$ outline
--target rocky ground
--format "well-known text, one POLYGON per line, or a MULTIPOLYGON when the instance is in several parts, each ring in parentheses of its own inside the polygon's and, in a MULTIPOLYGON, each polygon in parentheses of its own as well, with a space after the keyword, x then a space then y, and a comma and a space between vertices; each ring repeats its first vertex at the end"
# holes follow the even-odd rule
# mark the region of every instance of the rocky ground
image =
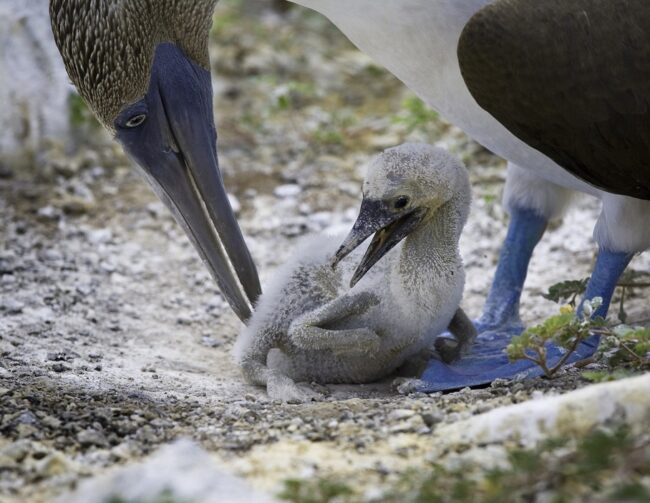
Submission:
MULTIPOLYGON (((425 463, 430 433, 438 427, 498 407, 587 385, 576 368, 553 380, 540 379, 442 395, 399 396, 387 382, 374 385, 324 387, 325 401, 294 406, 269 401, 262 390, 244 384, 229 352, 241 327, 178 226, 110 140, 79 116, 78 129, 93 139, 69 154, 54 146, 25 171, 6 164, 0 168, 0 427, 0 502, 44 502, 76 486, 79 480, 144 456, 161 444, 180 437, 194 438, 230 471, 244 476, 257 487, 277 493, 285 478, 325 474, 353 474, 361 487, 378 486, 391 475, 425 463)), ((227 186, 264 282, 304 234, 346 230, 356 216, 364 164, 379 150, 406 141, 428 141, 451 149, 467 163, 474 186, 473 211, 461 244, 468 277, 464 306, 473 317, 480 313, 508 220, 499 204, 505 165, 428 111, 394 79, 360 54, 321 18, 296 8, 283 15, 267 10, 246 13, 246 4, 231 1, 218 8, 214 30, 213 67, 221 162, 227 186)), ((596 248, 589 237, 599 209, 596 200, 578 198, 562 224, 553 225, 534 255, 522 304, 523 320, 532 324, 557 311, 558 306, 540 297, 551 283, 588 276, 596 248)), ((625 302, 631 322, 650 319, 647 291, 637 290, 625 302)), ((632 268, 650 270, 648 255, 634 259, 632 268)))

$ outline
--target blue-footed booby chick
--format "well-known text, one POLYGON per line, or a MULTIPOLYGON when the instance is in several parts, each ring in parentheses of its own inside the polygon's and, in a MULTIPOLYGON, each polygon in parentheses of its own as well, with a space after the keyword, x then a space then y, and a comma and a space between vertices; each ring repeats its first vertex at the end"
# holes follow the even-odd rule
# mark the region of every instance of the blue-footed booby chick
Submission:
POLYGON ((242 331, 235 348, 235 356, 248 382, 266 387, 270 397, 299 402, 310 397, 310 392, 294 383, 301 381, 328 383, 365 383, 384 378, 406 363, 423 356, 429 357, 434 343, 444 361, 456 358, 472 344, 477 330, 459 307, 464 285, 464 270, 457 245, 470 208, 470 187, 465 167, 445 151, 422 144, 405 144, 385 151, 370 164, 363 186, 363 199, 359 215, 351 231, 339 248, 334 246, 338 241, 326 235, 309 240, 277 274, 260 299, 248 326, 242 331), (363 258, 356 249, 373 233, 373 238, 363 258), (448 328, 457 339, 435 338, 448 328))

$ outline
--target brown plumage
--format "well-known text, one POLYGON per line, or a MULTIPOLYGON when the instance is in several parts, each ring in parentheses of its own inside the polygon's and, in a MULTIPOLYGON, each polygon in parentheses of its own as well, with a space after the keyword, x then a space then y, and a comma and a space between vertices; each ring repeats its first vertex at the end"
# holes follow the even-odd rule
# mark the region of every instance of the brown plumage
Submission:
POLYGON ((208 39, 216 0, 195 0, 191 1, 175 0, 50 0, 50 13, 55 41, 62 55, 67 72, 79 92, 107 128, 113 129, 113 121, 124 106, 135 102, 144 96, 148 88, 149 78, 155 47, 162 42, 172 42, 179 46, 189 57, 204 68, 209 69, 208 39))
POLYGON ((463 77, 476 101, 519 138, 548 156, 573 174, 602 189, 642 199, 650 199, 650 1, 641 0, 496 0, 474 15, 466 25, 459 42, 458 55, 463 77))

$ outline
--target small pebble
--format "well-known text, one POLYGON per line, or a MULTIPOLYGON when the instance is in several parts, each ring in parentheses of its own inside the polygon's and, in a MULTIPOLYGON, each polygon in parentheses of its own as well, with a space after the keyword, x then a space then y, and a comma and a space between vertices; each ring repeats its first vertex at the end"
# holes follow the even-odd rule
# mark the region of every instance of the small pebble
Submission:
POLYGON ((299 185, 295 184, 287 184, 278 186, 274 190, 274 195, 277 197, 282 199, 287 198, 291 198, 295 197, 301 193, 302 189, 299 185))
POLYGON ((103 433, 93 429, 88 429, 80 431, 77 435, 77 439, 80 444, 84 447, 94 446, 101 447, 107 446, 108 444, 107 440, 103 433))

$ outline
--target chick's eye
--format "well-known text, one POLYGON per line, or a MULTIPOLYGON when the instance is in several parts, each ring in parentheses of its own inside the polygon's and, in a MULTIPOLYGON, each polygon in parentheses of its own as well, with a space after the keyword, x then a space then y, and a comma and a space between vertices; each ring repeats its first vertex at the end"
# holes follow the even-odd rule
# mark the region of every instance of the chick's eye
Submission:
POLYGON ((394 206, 396 209, 400 209, 405 208, 408 204, 410 199, 406 196, 399 196, 395 201, 394 206))
POLYGON ((127 121, 125 125, 129 128, 133 128, 141 125, 145 121, 147 117, 146 114, 139 114, 132 117, 127 121))

